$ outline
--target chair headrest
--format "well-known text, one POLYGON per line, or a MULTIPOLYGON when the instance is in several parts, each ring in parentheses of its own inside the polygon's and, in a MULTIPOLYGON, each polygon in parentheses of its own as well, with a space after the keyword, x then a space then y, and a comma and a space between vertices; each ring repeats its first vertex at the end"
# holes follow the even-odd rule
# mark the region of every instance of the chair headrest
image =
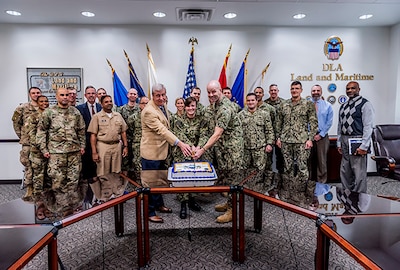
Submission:
POLYGON ((384 140, 396 140, 400 139, 400 125, 377 125, 376 127, 380 132, 384 140))

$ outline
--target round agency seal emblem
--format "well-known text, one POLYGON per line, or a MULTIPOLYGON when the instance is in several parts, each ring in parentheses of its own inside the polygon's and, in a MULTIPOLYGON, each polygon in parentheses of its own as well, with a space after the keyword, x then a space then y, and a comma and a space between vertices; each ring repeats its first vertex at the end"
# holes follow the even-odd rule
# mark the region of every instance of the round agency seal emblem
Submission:
POLYGON ((327 88, 329 92, 333 93, 334 92, 338 89, 337 88, 336 84, 332 83, 330 84, 329 84, 327 88))
POLYGON ((331 191, 330 191, 324 195, 325 200, 327 201, 331 201, 333 199, 333 195, 331 191))
POLYGON ((348 98, 346 95, 343 95, 339 96, 338 100, 339 104, 343 104, 347 102, 348 98))
POLYGON ((332 95, 330 96, 328 96, 327 101, 331 104, 333 105, 336 101, 336 97, 332 95))

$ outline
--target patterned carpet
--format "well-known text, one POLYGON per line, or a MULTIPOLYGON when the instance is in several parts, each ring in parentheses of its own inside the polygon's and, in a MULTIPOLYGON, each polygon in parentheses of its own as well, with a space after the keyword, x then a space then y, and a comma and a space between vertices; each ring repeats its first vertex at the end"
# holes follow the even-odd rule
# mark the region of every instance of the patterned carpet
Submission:
MULTIPOLYGON (((314 221, 265 203, 263 205, 263 228, 261 233, 255 233, 253 226, 253 199, 246 197, 245 206, 246 245, 245 249, 246 259, 244 264, 233 263, 232 256, 230 224, 216 224, 215 219, 219 214, 213 210, 214 205, 225 200, 218 193, 207 197, 198 195, 197 200, 204 210, 200 212, 190 212, 190 219, 182 220, 178 217, 179 209, 179 203, 175 198, 174 194, 163 195, 167 205, 175 211, 171 214, 161 214, 166 222, 162 224, 150 224, 151 256, 151 261, 147 269, 314 269, 314 256, 316 244, 316 227, 314 221), (190 242, 188 236, 189 230, 192 236, 190 242)), ((125 234, 121 237, 117 237, 114 232, 114 213, 112 208, 70 226, 59 231, 58 240, 58 252, 65 269, 137 269, 135 207, 134 201, 128 201, 124 206, 125 222, 125 234)), ((400 197, 400 181, 391 181, 378 177, 369 177, 368 193, 400 197)), ((329 269, 364 269, 348 255, 331 242, 329 269)), ((25 192, 20 190, 19 185, 0 185, 0 203, 19 198, 25 192)), ((24 269, 47 269, 47 249, 38 254, 24 269)))

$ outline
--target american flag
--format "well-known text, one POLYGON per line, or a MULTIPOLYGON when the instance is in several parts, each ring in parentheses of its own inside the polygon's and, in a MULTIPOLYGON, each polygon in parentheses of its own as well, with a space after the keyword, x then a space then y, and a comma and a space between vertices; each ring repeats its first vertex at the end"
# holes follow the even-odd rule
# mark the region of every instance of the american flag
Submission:
POLYGON ((185 99, 190 96, 191 89, 197 85, 196 83, 196 79, 194 67, 194 49, 192 49, 190 53, 190 55, 188 69, 186 77, 186 81, 183 94, 183 98, 185 99))

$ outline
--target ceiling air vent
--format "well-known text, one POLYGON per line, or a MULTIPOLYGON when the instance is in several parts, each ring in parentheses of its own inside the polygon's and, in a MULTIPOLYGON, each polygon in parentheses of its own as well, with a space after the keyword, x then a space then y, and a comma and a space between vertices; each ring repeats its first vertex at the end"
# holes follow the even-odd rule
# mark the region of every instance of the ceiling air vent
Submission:
POLYGON ((212 14, 213 10, 211 9, 195 9, 177 8, 177 17, 178 21, 189 22, 205 22, 210 21, 212 14))

